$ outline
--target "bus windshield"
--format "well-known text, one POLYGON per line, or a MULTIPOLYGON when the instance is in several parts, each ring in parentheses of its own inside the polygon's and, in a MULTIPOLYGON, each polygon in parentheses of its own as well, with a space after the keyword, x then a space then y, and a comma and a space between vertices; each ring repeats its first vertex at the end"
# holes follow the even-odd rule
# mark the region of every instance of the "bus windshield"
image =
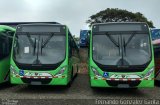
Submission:
POLYGON ((16 40, 14 44, 14 57, 16 62, 24 64, 55 64, 60 62, 64 60, 65 56, 65 41, 66 43, 65 35, 56 34, 50 33, 34 33, 36 34, 28 33, 19 33, 21 34, 16 34, 16 40))
POLYGON ((116 32, 118 33, 102 34, 94 34, 93 37, 93 59, 98 63, 104 65, 108 65, 115 66, 113 65, 124 66, 143 65, 150 61, 151 57, 150 39, 149 34, 144 33, 128 32, 127 33, 123 32, 116 32))

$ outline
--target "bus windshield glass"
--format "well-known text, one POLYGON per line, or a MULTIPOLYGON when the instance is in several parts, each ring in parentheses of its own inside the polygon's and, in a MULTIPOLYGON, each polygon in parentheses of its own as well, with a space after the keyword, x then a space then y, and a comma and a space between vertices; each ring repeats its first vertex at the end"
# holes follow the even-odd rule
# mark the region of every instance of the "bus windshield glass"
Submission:
POLYGON ((124 66, 143 65, 149 62, 151 58, 151 53, 150 38, 149 33, 139 32, 125 31, 119 31, 117 32, 111 33, 113 32, 107 33, 108 32, 102 33, 98 33, 93 34, 93 59, 98 63, 104 65, 108 65, 115 66, 113 65, 124 66))
POLYGON ((60 62, 64 60, 65 56, 65 49, 66 43, 65 45, 66 39, 65 35, 61 34, 47 33, 40 33, 36 32, 38 33, 22 33, 16 34, 16 39, 14 45, 14 57, 16 62, 24 64, 55 64, 60 62))

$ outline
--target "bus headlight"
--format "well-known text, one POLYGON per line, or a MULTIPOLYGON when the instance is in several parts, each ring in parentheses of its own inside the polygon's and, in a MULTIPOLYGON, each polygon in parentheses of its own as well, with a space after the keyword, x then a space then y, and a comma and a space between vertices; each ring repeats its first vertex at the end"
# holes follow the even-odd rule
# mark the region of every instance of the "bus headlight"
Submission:
POLYGON ((97 70, 93 67, 91 67, 92 70, 95 76, 99 76, 97 77, 101 76, 97 70))
POLYGON ((61 75, 65 72, 66 68, 67 67, 62 67, 56 74, 56 76, 61 75))
POLYGON ((14 67, 11 65, 10 68, 11 73, 15 75, 19 75, 18 74, 14 67))
POLYGON ((146 74, 144 77, 145 78, 149 78, 154 71, 154 67, 152 67, 146 74))

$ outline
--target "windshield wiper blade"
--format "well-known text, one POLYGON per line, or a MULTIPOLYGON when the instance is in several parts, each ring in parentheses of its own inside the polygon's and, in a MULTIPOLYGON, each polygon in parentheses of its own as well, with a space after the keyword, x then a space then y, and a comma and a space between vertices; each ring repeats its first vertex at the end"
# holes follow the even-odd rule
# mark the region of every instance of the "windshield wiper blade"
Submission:
POLYGON ((126 42, 124 36, 123 38, 123 45, 125 56, 126 54, 126 44, 125 46, 126 42))
MULTIPOLYGON (((120 45, 119 37, 118 35, 118 45, 120 45)), ((120 46, 119 47, 119 56, 120 54, 120 46)))
POLYGON ((34 47, 34 43, 32 39, 31 38, 30 34, 28 33, 27 32, 27 37, 32 46, 33 47, 34 47))
POLYGON ((130 42, 135 35, 135 33, 131 34, 131 35, 128 40, 124 45, 126 47, 130 42))
POLYGON ((32 47, 33 47, 34 51, 33 50, 33 55, 35 55, 36 45, 36 37, 34 43, 32 39, 31 38, 31 37, 29 33, 27 33, 27 37, 29 41, 30 42, 32 47))
POLYGON ((50 33, 52 34, 43 42, 42 41, 41 48, 44 48, 52 37, 54 36, 54 33, 50 33))
POLYGON ((120 43, 118 43, 114 40, 115 39, 111 37, 110 34, 106 33, 106 35, 112 42, 112 44, 113 42, 116 47, 120 47, 119 44, 120 43))
POLYGON ((121 41, 121 46, 122 52, 121 65, 124 65, 124 54, 122 46, 123 42, 122 41, 122 35, 120 35, 121 41))
POLYGON ((32 63, 37 64, 41 64, 41 63, 39 59, 39 46, 40 36, 39 34, 38 40, 38 44, 37 53, 36 57, 37 56, 35 61, 32 63))
POLYGON ((41 48, 41 56, 42 54, 42 49, 46 46, 49 41, 54 35, 54 33, 52 33, 43 43, 43 39, 42 37, 41 48))
POLYGON ((35 37, 34 48, 33 55, 35 55, 36 49, 36 39, 35 37))
POLYGON ((113 42, 115 46, 118 47, 119 51, 119 56, 120 54, 120 46, 119 35, 118 37, 118 41, 117 43, 115 39, 114 41, 114 37, 113 39, 107 32, 106 35, 112 42, 112 44, 113 42))

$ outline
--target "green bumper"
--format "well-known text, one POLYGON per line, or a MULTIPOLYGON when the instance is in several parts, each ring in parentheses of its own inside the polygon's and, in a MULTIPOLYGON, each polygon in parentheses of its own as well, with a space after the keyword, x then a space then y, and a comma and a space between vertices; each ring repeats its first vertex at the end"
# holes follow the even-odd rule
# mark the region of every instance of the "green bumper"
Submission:
MULTIPOLYGON (((103 80, 90 78, 90 81, 91 87, 118 87, 116 86, 112 86, 107 83, 106 80, 103 80)), ((139 84, 137 86, 131 87, 129 88, 153 88, 154 86, 154 80, 141 80, 139 84)), ((114 82, 113 80, 112 82, 114 82)), ((130 83, 132 83, 131 81, 130 83)))
MULTIPOLYGON (((51 78, 51 81, 50 82, 46 84, 41 84, 44 85, 67 85, 68 83, 68 78, 66 77, 62 78, 51 78)), ((23 82, 21 78, 19 77, 11 77, 10 80, 11 80, 11 84, 29 84, 31 83, 27 83, 23 82)), ((43 80, 45 80, 44 78, 43 80)), ((36 80, 36 79, 35 78, 35 80, 36 80)))

